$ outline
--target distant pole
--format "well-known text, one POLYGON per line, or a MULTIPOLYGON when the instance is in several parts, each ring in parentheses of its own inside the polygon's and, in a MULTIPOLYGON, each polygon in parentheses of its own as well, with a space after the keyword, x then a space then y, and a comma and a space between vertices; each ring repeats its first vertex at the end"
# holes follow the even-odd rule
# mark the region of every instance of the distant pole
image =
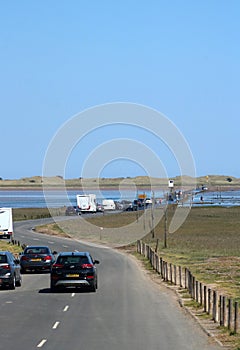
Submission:
POLYGON ((154 192, 152 192, 152 204, 151 208, 152 224, 152 238, 155 238, 155 230, 154 219, 154 215, 155 199, 154 192))
POLYGON ((166 205, 164 209, 164 248, 167 248, 167 214, 168 198, 168 192, 167 195, 167 201, 166 205))
POLYGON ((137 223, 139 219, 138 206, 138 189, 137 191, 137 210, 136 211, 137 221, 137 223))

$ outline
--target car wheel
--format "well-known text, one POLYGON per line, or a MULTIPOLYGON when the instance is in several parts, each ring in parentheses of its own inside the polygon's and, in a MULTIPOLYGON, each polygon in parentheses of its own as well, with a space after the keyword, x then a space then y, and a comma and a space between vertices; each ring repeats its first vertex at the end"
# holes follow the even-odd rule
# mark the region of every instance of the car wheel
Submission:
POLYGON ((16 286, 19 287, 22 285, 22 279, 20 276, 18 281, 16 281, 16 286))
POLYGON ((15 275, 14 275, 12 283, 10 285, 10 289, 14 290, 16 286, 16 279, 15 275))
POLYGON ((50 287, 51 291, 53 292, 57 290, 57 287, 52 283, 51 282, 50 287))
POLYGON ((92 292, 96 292, 97 286, 96 282, 94 282, 94 283, 90 288, 91 293, 92 292))

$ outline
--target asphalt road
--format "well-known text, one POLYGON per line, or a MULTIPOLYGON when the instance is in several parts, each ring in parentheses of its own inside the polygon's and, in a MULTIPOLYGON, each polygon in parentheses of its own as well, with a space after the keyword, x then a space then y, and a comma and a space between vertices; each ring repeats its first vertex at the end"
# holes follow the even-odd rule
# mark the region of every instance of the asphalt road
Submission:
POLYGON ((166 290, 155 285, 138 266, 135 260, 123 254, 110 249, 85 244, 69 239, 44 235, 31 232, 36 221, 15 222, 15 238, 26 244, 45 244, 57 251, 89 250, 94 258, 100 260, 98 267, 99 275, 99 288, 96 293, 81 292, 70 289, 63 292, 51 292, 49 288, 49 273, 23 274, 23 285, 12 291, 0 290, 0 349, 12 349, 16 348, 32 350, 40 348, 48 350, 64 350, 68 349, 81 350, 173 350, 217 350, 222 348, 214 343, 210 339, 190 317, 183 311, 175 300, 166 290))

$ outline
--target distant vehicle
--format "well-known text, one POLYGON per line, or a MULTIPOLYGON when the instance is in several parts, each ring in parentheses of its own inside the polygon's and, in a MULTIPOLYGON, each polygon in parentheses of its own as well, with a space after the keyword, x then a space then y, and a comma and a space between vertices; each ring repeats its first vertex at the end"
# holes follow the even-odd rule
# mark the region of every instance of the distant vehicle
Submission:
POLYGON ((0 286, 3 287, 8 287, 11 289, 15 289, 16 286, 21 286, 22 282, 22 278, 20 270, 19 259, 16 259, 13 255, 13 254, 8 251, 0 251, 0 286))
POLYGON ((65 215, 69 216, 72 215, 81 215, 81 213, 80 209, 76 206, 70 206, 66 208, 65 215))
POLYGON ((152 199, 150 198, 146 198, 145 201, 146 204, 152 204, 152 199))
POLYGON ((102 204, 104 208, 104 210, 115 210, 116 208, 115 202, 111 199, 103 199, 102 204))
POLYGON ((14 234, 13 233, 13 225, 12 212, 12 208, 0 208, 0 238, 6 238, 8 239, 13 238, 14 234))
POLYGON ((86 194, 82 195, 78 195, 76 196, 77 200, 77 205, 79 210, 83 213, 87 212, 94 213, 97 211, 96 195, 94 194, 86 194))
POLYGON ((104 212, 104 208, 102 204, 98 203, 97 204, 97 212, 104 212))
POLYGON ((50 271, 52 266, 55 261, 55 257, 56 251, 52 252, 48 246, 27 246, 24 250, 20 257, 21 273, 28 271, 26 270, 35 271, 44 271, 48 270, 50 271))
POLYGON ((99 260, 93 260, 89 252, 61 252, 58 256, 56 261, 52 267, 50 281, 50 286, 51 290, 55 291, 60 288, 75 287, 86 288, 95 293, 98 286, 97 274, 97 270, 95 264, 99 264, 99 260))
POLYGON ((139 198, 134 200, 133 201, 133 202, 128 205, 124 210, 127 211, 132 211, 143 210, 148 208, 151 207, 152 203, 152 202, 149 198, 145 200, 146 199, 139 198))

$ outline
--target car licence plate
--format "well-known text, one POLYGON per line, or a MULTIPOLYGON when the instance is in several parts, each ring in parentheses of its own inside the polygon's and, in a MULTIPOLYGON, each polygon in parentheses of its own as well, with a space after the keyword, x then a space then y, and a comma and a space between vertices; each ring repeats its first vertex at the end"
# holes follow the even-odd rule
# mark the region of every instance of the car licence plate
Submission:
POLYGON ((31 261, 41 261, 41 258, 32 258, 31 261))
POLYGON ((79 277, 79 274, 67 274, 66 277, 79 277))

